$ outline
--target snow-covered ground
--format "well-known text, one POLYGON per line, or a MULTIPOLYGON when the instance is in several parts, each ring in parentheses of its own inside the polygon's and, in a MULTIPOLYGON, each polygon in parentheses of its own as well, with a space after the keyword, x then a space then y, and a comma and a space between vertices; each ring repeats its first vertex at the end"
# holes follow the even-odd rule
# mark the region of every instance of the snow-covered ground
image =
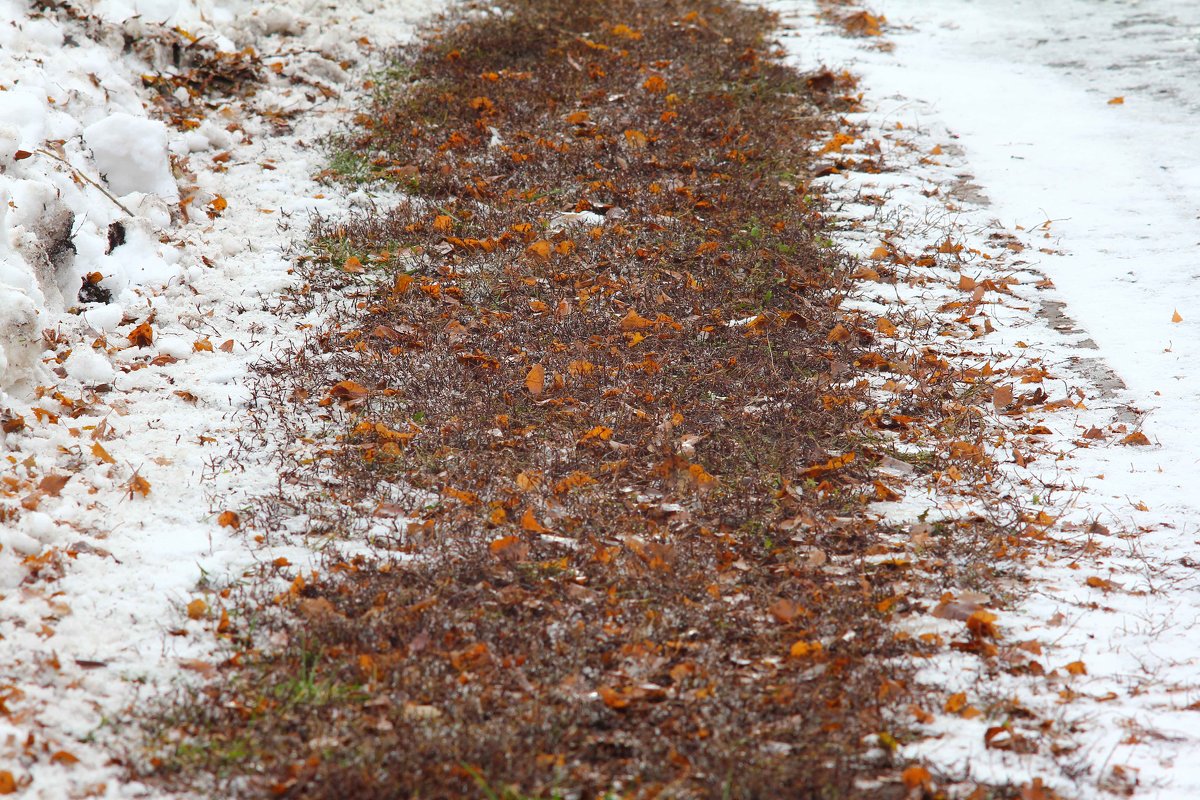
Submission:
MULTIPOLYGON (((1005 610, 998 624, 1009 642, 1034 642, 1045 675, 1012 676, 970 658, 938 659, 923 677, 951 693, 1012 698, 1017 712, 969 720, 944 715, 927 727, 936 737, 904 752, 956 774, 1028 783, 1037 776, 1071 795, 1089 797, 1138 787, 1139 796, 1195 798, 1200 789, 1200 560, 1194 552, 1200 541, 1200 441, 1195 422, 1200 405, 1200 125, 1200 5, 1184 0, 940 0, 877 0, 869 9, 886 17, 885 38, 849 39, 816 21, 817 4, 806 0, 773 1, 792 27, 783 40, 801 65, 847 67, 860 77, 866 111, 851 118, 883 146, 884 160, 903 172, 831 178, 834 194, 853 202, 857 191, 888 195, 874 228, 896 230, 895 241, 916 248, 949 236, 994 257, 969 259, 960 272, 971 279, 1012 274, 1021 284, 983 303, 997 330, 959 346, 979 363, 1012 370, 1031 363, 1047 371, 1043 385, 1052 399, 1080 387, 1083 402, 1033 419, 999 420, 1035 463, 1010 468, 1015 487, 1060 520, 1052 535, 1064 541, 1031 565, 1025 600, 1005 610), (1025 709, 1035 724, 1050 720, 1038 754, 985 746, 985 730, 1012 720, 1018 732, 1025 709), (1050 741, 1070 749, 1053 764, 1046 751, 1050 741), (1149 446, 1122 444, 1140 429, 1149 446)), ((973 287, 954 273, 941 283, 932 270, 922 291, 895 292, 890 302, 935 306, 973 287)), ((843 238, 866 257, 876 245, 869 207, 848 202, 846 215, 861 222, 843 238)))
POLYGON ((60 4, 0 0, 0 423, 0 773, 10 773, 22 797, 140 797, 145 788, 119 783, 120 766, 108 763, 113 719, 131 704, 158 693, 186 667, 202 673, 214 642, 220 599, 208 589, 229 584, 259 556, 211 510, 236 510, 241 496, 268 488, 275 479, 248 448, 241 470, 213 470, 214 457, 234 449, 247 400, 248 365, 296 332, 269 312, 271 294, 289 281, 287 248, 305 236, 310 212, 333 213, 366 199, 315 182, 327 159, 317 142, 352 110, 374 56, 411 34, 413 23, 442 5, 430 0, 297 0, 275 4, 238 0, 81 0, 60 4), (209 43, 235 66, 251 47, 266 81, 249 96, 196 94, 171 84, 163 101, 146 75, 174 85, 209 43))

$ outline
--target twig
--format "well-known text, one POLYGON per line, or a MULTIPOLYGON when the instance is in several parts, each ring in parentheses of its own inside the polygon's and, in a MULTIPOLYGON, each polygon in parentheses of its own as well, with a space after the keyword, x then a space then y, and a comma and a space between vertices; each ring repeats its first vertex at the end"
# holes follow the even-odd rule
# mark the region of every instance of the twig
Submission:
POLYGON ((48 157, 66 166, 73 174, 77 178, 84 181, 98 190, 126 214, 131 217, 137 216, 132 212, 111 193, 96 181, 76 168, 66 159, 52 152, 39 148, 34 152, 48 157))

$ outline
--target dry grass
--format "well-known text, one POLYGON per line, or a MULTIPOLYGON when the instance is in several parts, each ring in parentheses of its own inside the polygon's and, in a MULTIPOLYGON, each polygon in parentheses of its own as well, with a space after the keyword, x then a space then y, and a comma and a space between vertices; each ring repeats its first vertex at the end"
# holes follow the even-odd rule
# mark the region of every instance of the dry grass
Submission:
MULTIPOLYGON (((847 265, 820 237, 820 220, 804 190, 808 147, 838 111, 825 79, 809 80, 778 63, 768 43, 774 21, 764 12, 717 0, 504 0, 461 10, 397 65, 355 131, 337 144, 355 179, 395 181, 420 198, 343 221, 317 224, 296 305, 321 309, 327 321, 300 347, 262 368, 258 402, 282 427, 280 492, 262 501, 252 524, 269 536, 299 514, 314 532, 349 539, 370 528, 376 557, 330 558, 324 570, 279 590, 276 566, 236 597, 224 678, 160 711, 153 729, 151 779, 173 788, 203 785, 224 796, 349 797, 855 797, 865 780, 896 775, 897 767, 864 759, 865 737, 890 730, 885 711, 903 697, 905 643, 896 639, 886 616, 899 566, 867 563, 882 533, 861 514, 873 491, 868 463, 835 458, 857 444, 860 409, 849 366, 872 335, 843 324, 837 310, 850 285, 847 265), (565 222, 561 212, 603 215, 565 222)), ((903 796, 907 789, 895 782, 869 790, 872 797, 903 796)))

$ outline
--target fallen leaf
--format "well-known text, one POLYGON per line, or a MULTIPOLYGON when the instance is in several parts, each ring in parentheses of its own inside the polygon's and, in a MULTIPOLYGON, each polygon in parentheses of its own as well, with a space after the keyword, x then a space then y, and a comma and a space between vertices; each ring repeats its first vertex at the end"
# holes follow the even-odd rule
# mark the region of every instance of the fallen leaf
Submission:
POLYGON ((5 795, 14 794, 17 790, 16 780, 11 772, 7 770, 0 770, 0 795, 5 795))
POLYGON ((138 347, 148 347, 153 343, 154 335, 153 329, 147 321, 136 327, 128 334, 127 339, 134 345, 138 347))
POLYGON ((1152 444, 1143 432, 1138 431, 1125 436, 1121 441, 1122 444, 1129 446, 1148 446, 1152 444))
POLYGON ((188 603, 186 610, 188 618, 192 620, 198 620, 204 617, 208 610, 208 604, 202 599, 197 598, 188 603))
POLYGON ((641 316, 635 309, 631 309, 619 323, 619 329, 626 332, 638 330, 650 327, 654 324, 651 320, 641 316))
POLYGON ((99 442, 92 444, 91 451, 94 457, 105 463, 111 464, 116 462, 113 458, 99 442))
POLYGON ((151 490, 151 484, 144 478, 136 473, 131 479, 129 485, 130 494, 139 494, 144 497, 149 495, 151 490))
POLYGON ((344 272, 356 274, 365 272, 365 268, 360 259, 354 256, 350 256, 343 262, 342 269, 344 272))
POLYGON ((227 510, 218 515, 218 524, 222 527, 230 527, 236 529, 240 529, 240 516, 235 512, 227 510))
POLYGON ((901 778, 906 787, 910 789, 914 789, 927 786, 931 783, 932 777, 927 769, 918 765, 911 765, 902 772, 901 778))
POLYGON ((541 395, 543 391, 545 383, 545 370, 541 363, 536 363, 529 371, 525 380, 525 384, 530 394, 536 397, 541 395))
POLYGON ((1075 661, 1066 665, 1065 668, 1068 673, 1076 676, 1088 674, 1085 663, 1082 661, 1075 661))
POLYGON ((1124 96, 1117 96, 1108 100, 1107 103, 1109 105, 1123 105, 1125 101, 1124 96))
POLYGON ((848 341, 851 337, 850 331, 843 325, 839 323, 831 330, 827 337, 827 342, 834 343, 842 343, 848 341))
POLYGON ((367 397, 369 393, 368 389, 355 381, 345 380, 334 385, 329 391, 329 395, 335 399, 343 401, 350 401, 361 400, 367 397))
POLYGON ((994 408, 998 411, 1010 405, 1014 401, 1013 390, 1010 386, 996 386, 993 390, 992 400, 994 408))
POLYGON ((527 248, 526 253, 542 260, 548 260, 552 251, 552 246, 550 242, 545 240, 540 240, 533 243, 527 248))
POLYGON ((53 763, 72 765, 79 762, 79 758, 72 754, 64 750, 59 750, 52 755, 50 759, 53 763))
POLYGON ((44 494, 53 497, 58 497, 62 489, 70 480, 72 476, 65 474, 55 474, 44 477, 39 483, 38 490, 44 494))
POLYGON ((1182 316, 1179 314, 1178 310, 1175 310, 1172 317, 1172 323, 1181 323, 1183 320, 1182 316))
POLYGON ((898 329, 896 325, 892 321, 885 317, 880 317, 876 323, 876 330, 885 336, 892 337, 896 336, 898 329))
POLYGON ((532 509, 527 509, 521 519, 521 526, 524 530, 536 533, 550 533, 551 530, 542 525, 536 518, 532 509))
POLYGON ((967 706, 967 697, 965 693, 955 693, 950 696, 945 703, 944 708, 947 713, 956 714, 967 706))

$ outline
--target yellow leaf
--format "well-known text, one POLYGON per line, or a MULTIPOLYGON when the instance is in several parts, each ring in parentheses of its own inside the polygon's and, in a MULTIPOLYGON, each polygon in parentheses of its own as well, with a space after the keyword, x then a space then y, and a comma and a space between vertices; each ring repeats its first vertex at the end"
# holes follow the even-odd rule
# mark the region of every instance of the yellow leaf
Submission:
POLYGON ((210 340, 206 338, 197 340, 193 344, 193 352, 213 352, 214 348, 210 340))
POLYGON ((947 713, 956 714, 967 706, 967 698, 965 693, 957 693, 951 695, 947 700, 944 707, 947 713))
POLYGON ((640 40, 643 36, 641 32, 635 30, 624 24, 617 24, 610 30, 614 35, 632 40, 640 40))
POLYGON ((1078 676, 1079 675, 1088 675, 1085 663, 1081 661, 1076 661, 1067 664, 1065 668, 1069 674, 1078 676))
POLYGON ((135 493, 140 494, 145 497, 149 495, 151 490, 151 485, 146 479, 135 473, 129 484, 130 496, 135 493))
POLYGON ((188 603, 186 610, 188 618, 194 620, 202 619, 208 610, 208 604, 202 599, 196 599, 188 603))
POLYGON ((91 450, 92 454, 102 462, 111 464, 116 462, 102 445, 98 441, 92 445, 91 450))
POLYGON ((543 391, 545 383, 545 369, 540 363, 536 363, 529 371, 525 380, 525 384, 529 392, 535 397, 540 396, 543 391))

